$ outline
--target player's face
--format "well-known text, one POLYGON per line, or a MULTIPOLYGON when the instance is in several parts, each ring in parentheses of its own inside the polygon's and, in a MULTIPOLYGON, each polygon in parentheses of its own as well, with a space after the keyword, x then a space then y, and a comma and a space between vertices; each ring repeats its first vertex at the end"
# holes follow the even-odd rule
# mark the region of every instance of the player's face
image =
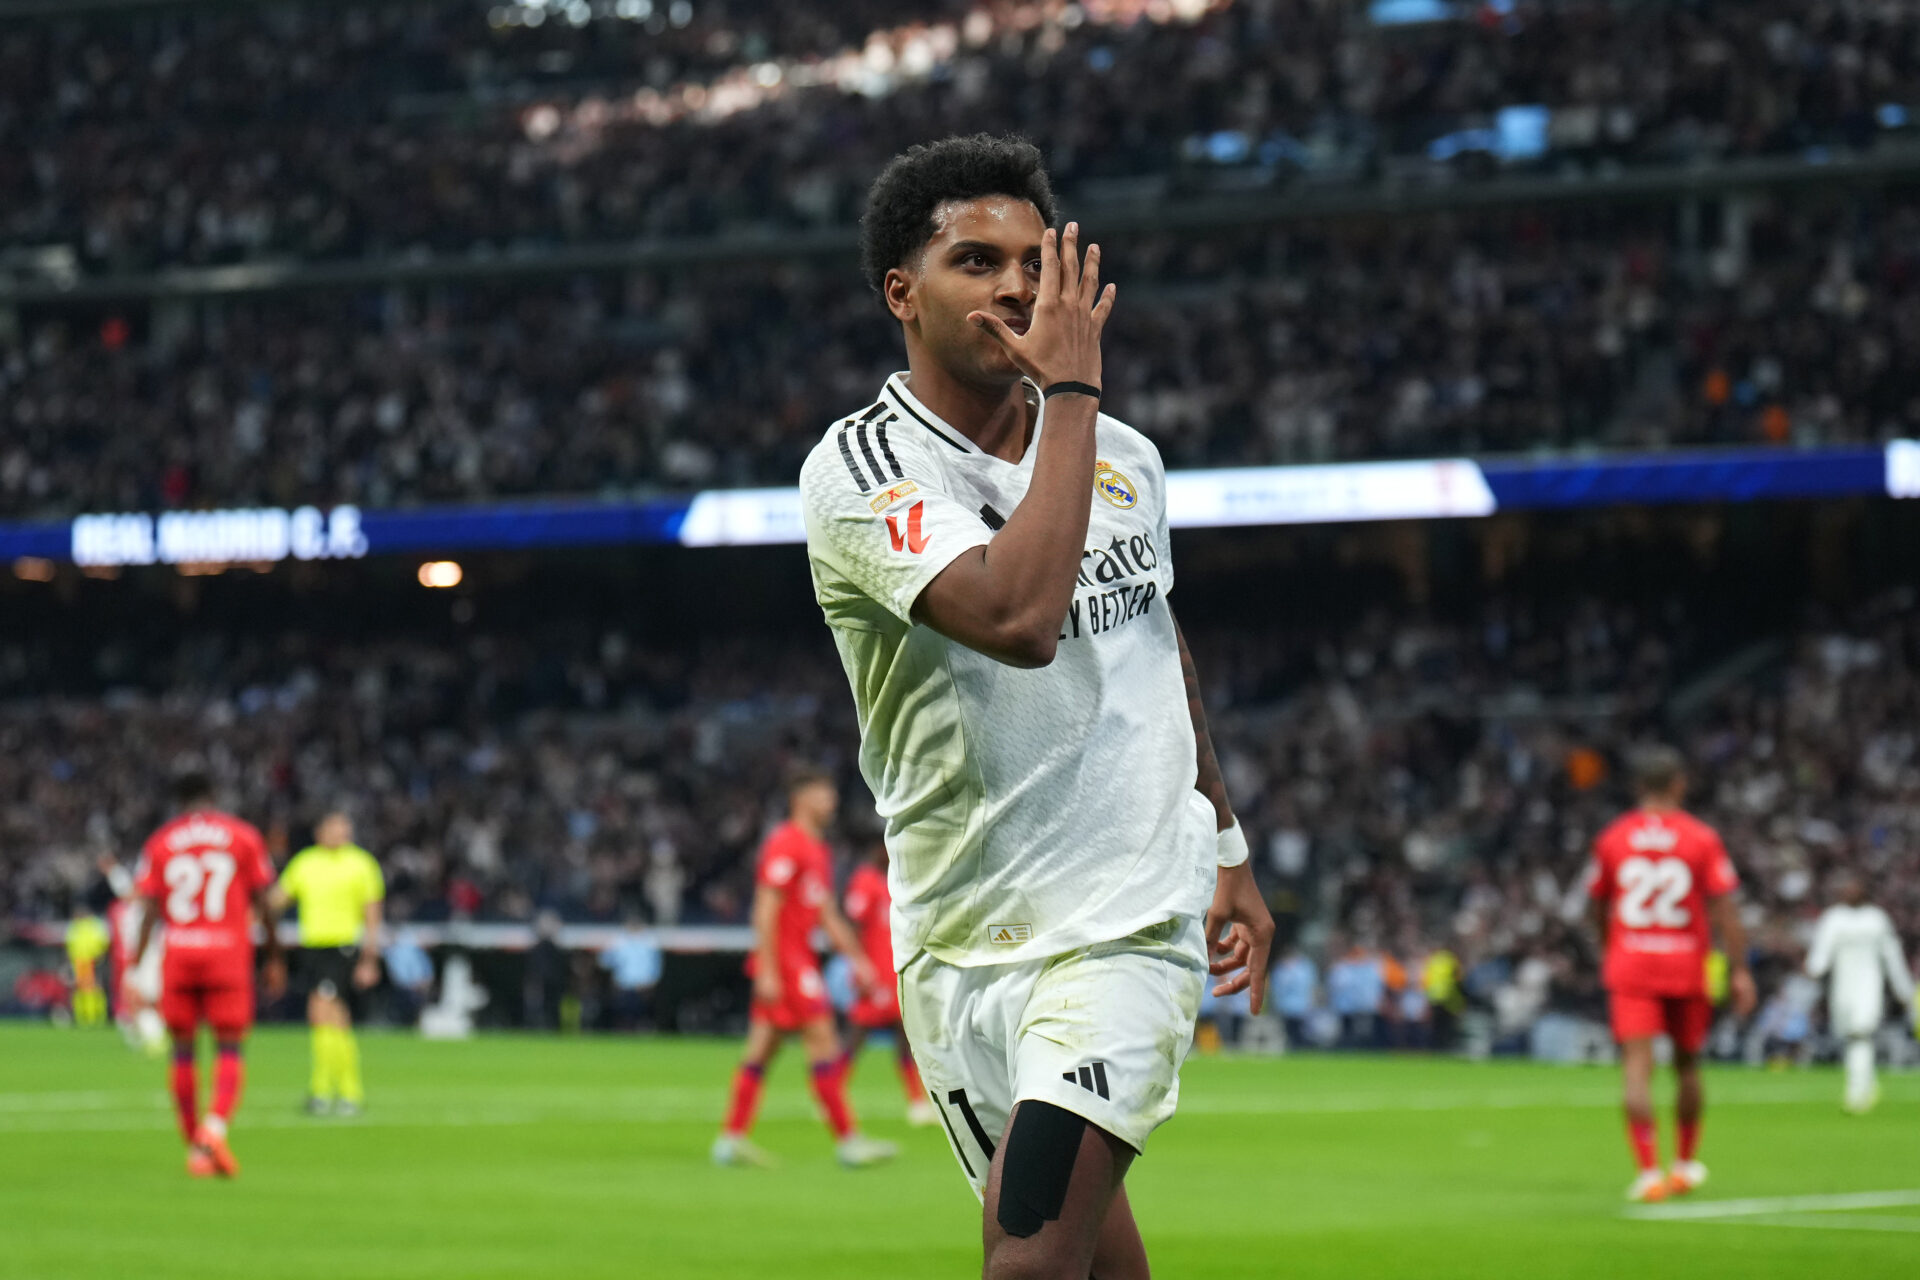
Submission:
POLYGON ((809 789, 810 799, 818 820, 822 826, 830 824, 836 817, 839 799, 837 788, 828 783, 819 783, 809 789))
POLYGON ((895 315, 912 326, 932 355, 959 380, 980 384, 1011 384, 1021 375, 997 340, 988 332, 966 320, 975 311, 997 315, 1019 334, 1029 327, 1040 273, 1040 245, 1046 226, 1032 202, 1002 195, 972 200, 946 202, 935 213, 936 232, 911 271, 896 271, 900 284, 889 283, 889 303, 895 315))
POLYGON ((323 819, 316 832, 317 842, 324 847, 337 847, 350 843, 353 836, 353 828, 350 820, 343 815, 333 814, 323 819))

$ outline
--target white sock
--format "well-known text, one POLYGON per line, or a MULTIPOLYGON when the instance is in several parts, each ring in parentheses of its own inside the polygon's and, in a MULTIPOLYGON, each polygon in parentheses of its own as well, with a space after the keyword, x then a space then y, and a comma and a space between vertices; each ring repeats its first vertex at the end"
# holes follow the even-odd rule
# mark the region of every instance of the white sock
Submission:
POLYGON ((1870 1100, 1875 1084, 1875 1052, 1873 1043, 1869 1038, 1858 1037, 1849 1039, 1845 1053, 1846 1099, 1849 1105, 1863 1105, 1870 1100))
POLYGON ((154 1047, 162 1044, 166 1036, 165 1024, 160 1015, 155 1009, 143 1009, 136 1015, 135 1022, 143 1047, 154 1047))

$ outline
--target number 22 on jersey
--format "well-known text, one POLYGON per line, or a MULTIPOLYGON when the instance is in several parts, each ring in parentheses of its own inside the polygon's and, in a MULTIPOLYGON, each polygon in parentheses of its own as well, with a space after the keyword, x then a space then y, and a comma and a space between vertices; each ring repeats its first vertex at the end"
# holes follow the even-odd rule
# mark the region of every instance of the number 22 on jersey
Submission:
POLYGON ((1692 914, 1684 904, 1693 887, 1693 874, 1688 864, 1678 856, 1656 859, 1634 856, 1621 863, 1616 876, 1619 888, 1618 919, 1629 929, 1682 929, 1692 922, 1692 914))

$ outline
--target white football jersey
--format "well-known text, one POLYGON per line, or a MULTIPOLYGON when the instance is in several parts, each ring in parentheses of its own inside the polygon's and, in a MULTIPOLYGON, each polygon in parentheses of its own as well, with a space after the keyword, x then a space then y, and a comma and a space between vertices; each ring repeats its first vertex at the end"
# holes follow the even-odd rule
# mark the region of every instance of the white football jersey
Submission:
POLYGON ((1841 1034, 1870 1034, 1883 1018, 1883 988, 1889 982, 1903 1003, 1911 1004, 1915 987, 1890 918, 1877 906, 1865 904, 1857 907, 1838 904, 1827 909, 1819 919, 1807 963, 1808 972, 1817 977, 1830 975, 1829 1014, 1841 1034))
POLYGON ((1151 441, 1111 416, 1098 417, 1087 550, 1054 662, 1033 671, 1003 664, 912 621, 919 592, 961 553, 989 542, 1026 495, 1044 426, 1044 403, 1026 454, 1017 465, 987 454, 916 400, 896 373, 875 404, 835 425, 809 455, 800 482, 813 584, 852 685, 862 736, 860 766, 887 827, 895 964, 903 968, 921 949, 956 966, 1024 962, 1127 936, 1150 924, 1204 914, 1215 884, 1214 811, 1196 788, 1196 749, 1167 595, 1173 586, 1162 462, 1151 441))

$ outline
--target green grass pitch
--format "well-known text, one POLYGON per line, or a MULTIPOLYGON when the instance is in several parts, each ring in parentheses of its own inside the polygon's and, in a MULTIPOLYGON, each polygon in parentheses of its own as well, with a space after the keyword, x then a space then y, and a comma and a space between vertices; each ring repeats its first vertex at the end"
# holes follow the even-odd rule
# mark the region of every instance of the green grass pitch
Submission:
MULTIPOLYGON (((371 1107, 359 1120, 315 1120, 296 1113, 305 1077, 305 1035, 285 1028, 259 1033, 249 1051, 249 1087, 233 1135, 243 1174, 234 1184, 189 1182, 164 1096, 164 1065, 132 1056, 111 1034, 0 1025, 0 1279, 208 1278, 646 1278, 975 1277, 979 1215, 938 1130, 906 1130, 889 1054, 869 1049, 854 1094, 869 1131, 903 1142, 903 1159, 883 1170, 843 1171, 833 1163, 792 1048, 772 1068, 758 1139, 785 1160, 778 1171, 716 1170, 705 1158, 723 1103, 736 1046, 712 1041, 494 1036, 448 1045, 390 1033, 362 1037, 371 1107)), ((1920 1265, 1920 1075, 1887 1077, 1883 1106, 1865 1121, 1841 1116, 1834 1072, 1714 1071, 1704 1153, 1714 1181, 1685 1206, 1729 1202, 1730 1216, 1649 1222, 1626 1216, 1620 1196, 1629 1175, 1610 1069, 1398 1059, 1218 1057, 1190 1061, 1180 1115, 1160 1132, 1128 1183, 1159 1276, 1174 1280, 1239 1277, 1742 1277, 1915 1277, 1920 1265), (1907 1192, 1861 1201, 1797 1200, 1868 1192, 1907 1192)))

